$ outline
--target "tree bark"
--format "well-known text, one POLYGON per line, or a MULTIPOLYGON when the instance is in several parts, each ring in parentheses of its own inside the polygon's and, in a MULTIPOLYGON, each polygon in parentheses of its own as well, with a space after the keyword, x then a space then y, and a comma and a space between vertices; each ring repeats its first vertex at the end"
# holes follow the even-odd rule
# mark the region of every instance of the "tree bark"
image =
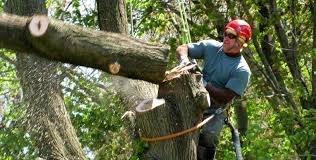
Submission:
MULTIPOLYGON (((136 124, 140 131, 142 138, 152 138, 164 136, 183 131, 191 128, 197 125, 202 120, 202 111, 209 106, 209 98, 208 93, 200 82, 201 75, 185 74, 179 78, 175 78, 160 85, 159 88, 159 93, 158 100, 154 99, 143 101, 136 109, 136 124)), ((159 141, 153 140, 150 144, 148 152, 144 156, 145 159, 157 159, 166 160, 170 159, 175 160, 196 160, 197 156, 196 149, 198 142, 199 130, 194 130, 193 132, 170 139, 159 141)))
MULTIPOLYGON (((135 107, 145 99, 156 98, 158 93, 158 85, 148 82, 140 80, 135 80, 120 76, 112 76, 113 85, 120 98, 122 99, 125 105, 125 109, 128 111, 123 115, 128 115, 128 119, 125 124, 126 129, 131 138, 137 137, 137 133, 135 129, 134 114, 135 107), (134 113, 132 114, 126 114, 128 113, 134 113), (128 121, 132 119, 132 121, 128 121)), ((98 11, 98 16, 99 26, 101 30, 111 32, 123 34, 128 36, 128 25, 126 12, 125 7, 125 0, 96 0, 98 11)), ((100 155, 102 154, 100 151, 100 155)))
MULTIPOLYGON (((57 74, 57 69, 60 64, 53 62, 51 62, 33 55, 29 55, 21 53, 16 53, 17 60, 16 67, 23 91, 24 102, 27 108, 26 109, 25 126, 39 151, 39 157, 47 159, 85 159, 85 156, 66 110, 61 92, 61 89, 59 85, 60 81, 57 74)), ((44 0, 9 0, 6 4, 6 10, 20 15, 47 14, 44 0)))
MULTIPOLYGON (((124 77, 118 76, 112 76, 113 84, 116 90, 127 106, 126 109, 133 110, 135 106, 139 104, 142 100, 152 98, 156 98, 158 93, 158 86, 148 82, 144 81, 129 79, 124 77)), ((99 21, 100 29, 105 31, 118 33, 128 35, 128 30, 127 25, 128 27, 127 16, 125 10, 125 0, 97 0, 98 16, 99 21)))
MULTIPOLYGON (((41 16, 37 16, 30 18, 16 16, 5 14, 0 14, 0 47, 3 47, 19 51, 28 52, 33 53, 51 60, 53 60, 100 69, 106 72, 117 75, 148 81, 154 83, 161 83, 164 78, 167 67, 169 50, 167 46, 156 45, 150 44, 119 34, 97 31, 93 31, 88 29, 72 25, 69 25, 57 20, 49 19, 41 16), (34 36, 27 28, 29 23, 37 23, 40 31, 44 30, 45 32, 41 35, 34 36), (47 23, 48 20, 48 24, 47 28, 40 25, 47 23), (39 17, 41 21, 37 21, 39 17)), ((36 29, 32 28, 35 33, 36 29)))
POLYGON ((98 12, 98 20, 100 29, 109 32, 119 33, 128 35, 128 26, 127 17, 125 9, 125 1, 123 0, 96 0, 98 12))

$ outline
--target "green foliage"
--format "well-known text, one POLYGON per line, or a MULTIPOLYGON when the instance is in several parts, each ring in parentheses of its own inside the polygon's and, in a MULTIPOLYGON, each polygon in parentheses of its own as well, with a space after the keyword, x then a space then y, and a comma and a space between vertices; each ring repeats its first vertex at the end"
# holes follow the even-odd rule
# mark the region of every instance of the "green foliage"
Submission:
MULTIPOLYGON (((24 131, 21 127, 17 126, 16 122, 7 122, 12 124, 10 124, 10 125, 0 131, 0 141, 1 139, 0 146, 0 157, 2 157, 6 159, 35 159, 36 156, 37 158, 37 153, 31 142, 30 138, 24 131)), ((12 117, 6 115, 8 119, 12 117)))
POLYGON ((137 140, 134 140, 132 145, 133 149, 133 154, 130 158, 130 160, 138 160, 143 159, 143 155, 146 151, 148 149, 149 145, 148 143, 139 139, 135 139, 137 140))
MULTIPOLYGON (((79 89, 75 89, 71 96, 65 96, 65 104, 69 107, 71 118, 74 122, 73 124, 78 130, 78 134, 81 138, 80 139, 82 143, 87 145, 91 149, 97 149, 101 147, 106 139, 107 132, 113 132, 117 131, 121 128, 122 124, 121 116, 124 110, 118 98, 110 93, 107 93, 107 95, 101 94, 99 98, 101 102, 100 104, 95 104, 90 98, 85 96, 81 94, 79 89)), ((92 94, 98 95, 98 93, 94 93, 92 94)))
MULTIPOLYGON (((131 154, 131 142, 123 126, 123 121, 121 117, 125 111, 121 100, 112 92, 102 90, 95 85, 95 83, 101 83, 102 79, 96 71, 82 67, 74 70, 70 70, 71 74, 67 77, 70 78, 62 83, 65 87, 64 93, 65 97, 65 103, 80 141, 84 148, 86 148, 91 152, 92 152, 96 159, 115 159, 115 157, 126 157, 131 154)), ((106 84, 109 79, 103 79, 106 84)))
POLYGON ((164 12, 164 9, 162 5, 157 1, 150 0, 146 1, 136 1, 130 0, 132 1, 127 1, 128 12, 126 13, 131 14, 130 10, 132 9, 133 17, 135 17, 135 19, 133 19, 135 25, 134 30, 137 36, 141 37, 147 35, 145 34, 150 34, 151 36, 149 37, 151 41, 157 41, 162 34, 160 33, 164 33, 167 31, 166 30, 170 29, 171 22, 166 19, 170 18, 168 14, 164 12))
POLYGON ((296 156, 289 140, 285 132, 285 128, 281 124, 279 115, 271 110, 269 104, 265 101, 252 101, 248 103, 250 115, 249 120, 250 121, 248 134, 245 138, 243 142, 247 144, 245 147, 246 152, 245 155, 254 155, 260 159, 291 159, 296 156))
POLYGON ((96 152, 98 153, 95 158, 96 160, 111 159, 127 159, 127 157, 131 157, 132 149, 132 143, 130 139, 129 135, 126 134, 127 132, 125 128, 126 127, 121 127, 118 131, 112 132, 108 132, 108 134, 106 134, 106 140, 104 143, 104 145, 96 152))
POLYGON ((20 86, 17 78, 14 64, 15 60, 15 55, 10 52, 6 50, 1 49, 0 52, 2 58, 0 58, 0 76, 1 74, 0 83, 0 133, 0 159, 35 159, 37 153, 31 141, 29 135, 25 131, 25 127, 23 124, 23 117, 25 110, 21 103, 21 97, 20 86))
MULTIPOLYGON (((293 143, 285 132, 286 128, 280 123, 281 119, 285 118, 274 112, 271 107, 267 101, 258 99, 258 98, 249 99, 247 104, 249 117, 249 128, 247 132, 246 136, 241 137, 242 141, 242 146, 243 154, 246 159, 278 159, 293 159, 297 156, 293 147, 293 143)), ((234 150, 232 143, 230 130, 227 126, 223 132, 221 136, 222 140, 219 147, 219 151, 217 155, 218 158, 225 157, 224 159, 235 159, 235 155, 234 150)), ((289 123, 293 123, 294 119, 290 120, 289 117, 294 117, 286 114, 289 123)), ((283 112, 289 113, 287 110, 283 112)), ((292 124, 287 124, 290 126, 292 124)))
POLYGON ((0 0, 0 12, 4 11, 3 10, 4 2, 3 0, 0 0))
POLYGON ((53 16, 64 21, 69 22, 74 24, 92 28, 97 28, 97 13, 95 9, 95 8, 88 7, 88 5, 91 5, 92 1, 87 1, 73 0, 69 2, 67 1, 60 0, 56 1, 46 1, 46 5, 52 10, 53 14, 53 16))

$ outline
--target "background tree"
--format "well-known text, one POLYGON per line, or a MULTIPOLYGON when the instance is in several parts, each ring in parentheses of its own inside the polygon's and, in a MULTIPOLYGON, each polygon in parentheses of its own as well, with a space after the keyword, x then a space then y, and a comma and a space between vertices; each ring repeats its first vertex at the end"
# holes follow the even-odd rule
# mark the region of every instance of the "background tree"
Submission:
MULTIPOLYGON (((98 15, 99 25, 100 29, 105 31, 119 33, 123 34, 128 35, 128 28, 127 15, 125 9, 125 0, 97 0, 98 15)), ((157 97, 158 87, 157 85, 152 84, 145 81, 129 79, 122 77, 118 76, 114 76, 113 81, 116 91, 120 94, 121 98, 126 102, 126 109, 131 110, 143 100, 145 99, 157 97)))
MULTIPOLYGON (((68 159, 84 159, 85 156, 82 150, 74 129, 72 125, 64 104, 60 86, 60 80, 57 73, 60 63, 51 62, 41 58, 24 54, 17 53, 16 58, 16 67, 23 92, 24 103, 26 107, 26 112, 23 124, 35 143, 35 145, 39 150, 39 156, 44 158, 61 159, 67 158, 68 159)), ((26 16, 30 16, 34 14, 47 14, 47 10, 45 7, 45 1, 25 1, 11 0, 7 2, 6 11, 16 14, 26 16)))
MULTIPOLYGON (((128 121, 125 126, 129 132, 127 132, 130 136, 130 138, 135 138, 137 133, 135 129, 135 118, 134 107, 140 103, 141 101, 145 99, 157 97, 158 86, 145 81, 129 79, 124 77, 117 76, 113 76, 112 80, 114 88, 120 97, 123 101, 125 105, 125 110, 127 111, 125 115, 126 120, 128 121)), ((128 30, 128 26, 127 17, 125 6, 126 6, 125 0, 96 0, 98 15, 99 28, 105 31, 119 33, 127 35, 129 34, 128 30)), ((102 152, 107 152, 105 149, 99 152, 102 156, 102 152)))

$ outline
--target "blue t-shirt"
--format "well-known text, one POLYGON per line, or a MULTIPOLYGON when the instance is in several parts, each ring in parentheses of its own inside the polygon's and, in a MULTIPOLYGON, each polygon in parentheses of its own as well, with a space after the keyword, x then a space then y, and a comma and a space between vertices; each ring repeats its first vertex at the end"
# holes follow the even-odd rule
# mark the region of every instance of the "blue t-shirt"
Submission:
POLYGON ((222 88, 227 88, 233 91, 238 95, 242 96, 249 82, 250 77, 251 73, 250 69, 247 63, 242 55, 237 57, 230 57, 225 54, 223 50, 223 43, 213 40, 206 40, 196 43, 192 43, 188 44, 189 53, 189 57, 196 59, 204 59, 204 66, 202 71, 203 73, 203 77, 206 82, 211 82, 215 87, 222 88))

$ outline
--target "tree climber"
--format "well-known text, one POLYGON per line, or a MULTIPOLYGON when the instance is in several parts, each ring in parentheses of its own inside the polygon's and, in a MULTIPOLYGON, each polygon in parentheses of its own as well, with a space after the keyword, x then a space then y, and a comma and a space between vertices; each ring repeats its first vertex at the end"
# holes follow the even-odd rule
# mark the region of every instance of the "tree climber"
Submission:
POLYGON ((241 53, 244 47, 247 47, 247 43, 250 41, 252 32, 249 24, 243 20, 231 20, 225 27, 224 38, 222 43, 215 40, 204 40, 200 42, 181 45, 176 50, 180 65, 185 66, 191 63, 188 57, 195 59, 203 59, 204 65, 202 72, 203 74, 203 83, 211 98, 211 105, 208 109, 204 111, 203 117, 207 117, 213 114, 216 116, 203 127, 200 134, 198 147, 197 151, 199 160, 209 160, 214 159, 219 136, 224 124, 224 120, 227 118, 227 114, 224 112, 217 114, 214 112, 219 108, 225 109, 231 101, 236 97, 242 96, 249 81, 251 73, 250 69, 247 63, 241 53))

